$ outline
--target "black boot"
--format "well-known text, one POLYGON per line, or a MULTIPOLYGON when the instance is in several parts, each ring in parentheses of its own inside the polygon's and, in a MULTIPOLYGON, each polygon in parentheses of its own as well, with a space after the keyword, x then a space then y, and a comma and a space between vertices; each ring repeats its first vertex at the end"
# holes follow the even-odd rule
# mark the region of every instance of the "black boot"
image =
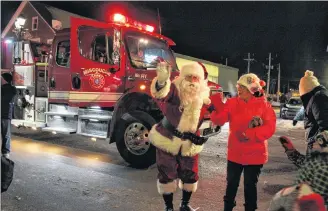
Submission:
POLYGON ((189 206, 189 202, 192 194, 192 192, 190 192, 183 190, 182 199, 182 201, 180 207, 180 211, 193 211, 194 209, 189 206))
POLYGON ((165 211, 174 211, 173 206, 173 193, 169 194, 163 194, 163 198, 165 203, 165 211))

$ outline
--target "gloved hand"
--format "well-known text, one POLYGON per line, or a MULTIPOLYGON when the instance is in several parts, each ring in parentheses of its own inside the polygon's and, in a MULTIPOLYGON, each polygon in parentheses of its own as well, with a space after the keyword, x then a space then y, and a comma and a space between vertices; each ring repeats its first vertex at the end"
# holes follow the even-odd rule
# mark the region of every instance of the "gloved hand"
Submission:
POLYGON ((188 136, 189 136, 188 138, 193 144, 198 145, 202 145, 207 142, 208 138, 202 137, 200 137, 196 138, 195 135, 194 137, 192 133, 189 133, 188 136))
POLYGON ((279 137, 279 140, 283 147, 284 147, 285 151, 286 152, 290 152, 296 150, 293 145, 291 141, 288 137, 284 136, 280 136, 282 137, 279 137))
POLYGON ((164 62, 159 62, 156 69, 157 76, 157 80, 159 85, 164 85, 165 83, 170 77, 171 72, 172 68, 168 63, 164 62))
POLYGON ((211 113, 214 110, 219 111, 224 106, 223 99, 223 93, 222 93, 219 92, 215 94, 210 96, 211 104, 211 113))
POLYGON ((263 125, 263 121, 260 117, 256 116, 254 116, 250 122, 249 124, 249 128, 253 128, 263 125))
POLYGON ((299 121, 293 120, 293 126, 297 126, 296 125, 298 122, 299 121))
POLYGON ((244 132, 237 131, 236 134, 237 137, 240 142, 247 142, 249 140, 246 136, 244 132))

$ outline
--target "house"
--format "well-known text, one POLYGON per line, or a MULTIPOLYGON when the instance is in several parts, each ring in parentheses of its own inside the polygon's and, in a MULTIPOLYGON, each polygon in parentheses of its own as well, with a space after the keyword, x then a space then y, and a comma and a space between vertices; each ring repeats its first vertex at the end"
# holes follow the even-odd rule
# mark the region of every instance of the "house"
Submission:
POLYGON ((1 71, 9 71, 12 67, 12 55, 13 45, 12 40, 16 38, 16 34, 12 31, 15 29, 15 21, 19 16, 23 16, 26 20, 23 28, 28 30, 23 37, 24 39, 34 41, 34 42, 45 43, 51 44, 54 36, 57 30, 70 27, 70 16, 79 17, 83 17, 78 15, 62 10, 37 2, 31 1, 23 1, 19 6, 9 22, 3 31, 1 35, 1 52, 2 57, 1 60, 1 71))

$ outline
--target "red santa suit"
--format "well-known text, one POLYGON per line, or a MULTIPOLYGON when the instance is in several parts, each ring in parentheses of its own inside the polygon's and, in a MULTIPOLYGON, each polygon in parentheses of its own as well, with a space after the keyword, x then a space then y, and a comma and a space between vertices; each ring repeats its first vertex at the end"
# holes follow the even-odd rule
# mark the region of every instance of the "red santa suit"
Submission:
POLYGON ((198 154, 203 150, 203 144, 199 145, 188 139, 181 138, 179 135, 186 133, 200 135, 198 130, 202 123, 201 110, 204 104, 210 104, 209 93, 209 89, 205 78, 208 74, 204 74, 205 69, 203 65, 195 62, 181 67, 180 76, 173 80, 172 82, 168 79, 163 87, 159 89, 157 82, 157 77, 154 78, 151 85, 151 93, 154 99, 165 116, 163 120, 153 126, 149 134, 149 138, 151 142, 157 149, 157 164, 159 172, 158 175, 157 187, 160 194, 169 194, 175 192, 177 185, 177 179, 180 179, 179 186, 183 190, 191 192, 195 192, 197 188, 198 174, 198 154), (196 99, 187 106, 181 106, 181 84, 186 76, 196 76, 204 86, 200 90, 200 98, 196 99))

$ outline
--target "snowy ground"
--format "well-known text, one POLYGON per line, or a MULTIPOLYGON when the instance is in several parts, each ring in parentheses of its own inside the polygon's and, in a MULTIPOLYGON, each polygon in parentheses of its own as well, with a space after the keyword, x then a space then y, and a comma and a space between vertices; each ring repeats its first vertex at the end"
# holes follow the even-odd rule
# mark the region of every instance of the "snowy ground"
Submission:
MULTIPOLYGON (((54 135, 47 133, 36 133, 32 131, 20 130, 15 130, 12 145, 13 152, 11 157, 15 162, 15 178, 9 191, 1 195, 3 211, 9 211, 67 211, 93 210, 148 211, 162 210, 163 206, 161 197, 157 194, 156 185, 156 178, 157 170, 155 165, 146 170, 138 170, 130 168, 122 159, 117 152, 115 144, 109 145, 104 141, 91 142, 89 138, 74 136, 54 135)), ((285 135, 290 136, 294 142, 295 146, 303 152, 305 148, 304 133, 301 122, 294 128, 291 121, 277 119, 277 132, 269 141, 269 161, 264 167, 258 184, 259 198, 259 211, 265 211, 273 194, 282 188, 293 183, 296 173, 296 169, 287 159, 280 144, 277 139, 278 136, 285 135)), ((199 211, 223 211, 223 198, 225 187, 226 152, 228 131, 228 125, 224 125, 221 134, 209 140, 200 156, 200 179, 198 192, 193 195, 191 204, 195 207, 200 207, 199 211)), ((237 206, 235 211, 243 211, 243 186, 242 179, 237 198, 237 206)), ((175 205, 178 206, 181 194, 179 190, 175 197, 175 205)))

